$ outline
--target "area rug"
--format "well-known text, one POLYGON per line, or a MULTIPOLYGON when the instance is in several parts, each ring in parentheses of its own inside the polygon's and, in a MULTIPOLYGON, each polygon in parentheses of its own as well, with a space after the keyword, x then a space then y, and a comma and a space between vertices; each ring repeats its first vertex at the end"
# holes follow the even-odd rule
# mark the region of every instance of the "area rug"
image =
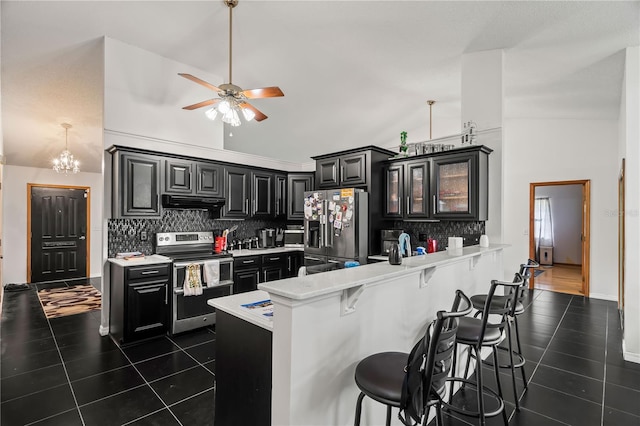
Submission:
POLYGON ((44 289, 38 291, 38 296, 45 314, 47 318, 53 318, 83 313, 101 309, 101 293, 92 286, 88 285, 78 285, 78 286, 58 288, 44 289))

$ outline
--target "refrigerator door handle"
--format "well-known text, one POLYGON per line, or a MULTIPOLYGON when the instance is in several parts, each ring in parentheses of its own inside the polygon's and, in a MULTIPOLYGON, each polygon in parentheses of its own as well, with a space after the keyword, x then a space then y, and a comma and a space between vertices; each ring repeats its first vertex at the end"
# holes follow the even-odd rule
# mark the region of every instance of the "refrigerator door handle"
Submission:
POLYGON ((323 206, 325 214, 324 216, 325 220, 325 246, 328 247, 333 247, 333 235, 331 232, 331 227, 332 223, 331 223, 327 220, 328 216, 327 211, 328 213, 328 201, 326 200, 324 201, 325 205, 323 206))

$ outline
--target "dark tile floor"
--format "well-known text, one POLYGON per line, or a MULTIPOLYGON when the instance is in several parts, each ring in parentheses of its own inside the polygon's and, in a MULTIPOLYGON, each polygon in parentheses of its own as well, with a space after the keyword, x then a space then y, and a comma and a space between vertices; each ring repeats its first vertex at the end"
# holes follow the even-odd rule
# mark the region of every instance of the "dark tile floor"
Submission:
MULTIPOLYGON (((99 311, 47 320, 42 311, 34 285, 28 291, 5 293, 0 329, 1 359, 0 409, 2 425, 178 425, 193 426, 213 424, 215 352, 215 332, 209 328, 178 336, 162 338, 122 350, 107 337, 98 336, 99 311)), ((527 363, 528 389, 521 398, 521 411, 515 412, 509 374, 502 374, 510 425, 524 426, 583 425, 640 426, 640 365, 622 360, 620 322, 615 303, 585 299, 575 296, 536 291, 529 294, 531 303, 519 320, 527 363)), ((457 415, 445 415, 445 425, 476 425, 477 421, 457 415)), ((496 385, 491 370, 487 369, 484 375, 489 385, 496 385)), ((502 425, 501 417, 488 419, 488 425, 502 425)), ((522 392, 523 382, 519 378, 516 386, 522 392)))
POLYGON ((213 329, 207 328, 177 336, 165 337, 134 346, 119 348, 110 338, 99 336, 100 311, 50 319, 45 317, 37 296, 36 288, 96 283, 90 280, 74 282, 31 285, 29 290, 5 293, 0 326, 1 357, 0 362, 0 424, 9 426, 18 425, 207 425, 213 424, 214 397, 215 335, 213 329))

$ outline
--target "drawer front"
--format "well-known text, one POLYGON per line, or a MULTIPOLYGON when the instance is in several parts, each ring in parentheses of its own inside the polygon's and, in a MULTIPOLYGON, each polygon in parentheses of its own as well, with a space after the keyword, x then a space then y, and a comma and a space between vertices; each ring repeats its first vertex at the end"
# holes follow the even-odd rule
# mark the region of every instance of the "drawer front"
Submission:
POLYGON ((262 262, 260 256, 244 256, 234 260, 234 268, 237 272, 237 270, 241 270, 246 268, 250 268, 261 267, 262 262))
POLYGON ((270 255, 263 255, 262 258, 262 264, 264 267, 274 265, 280 265, 285 263, 286 255, 287 254, 274 254, 270 255))
POLYGON ((127 280, 131 281, 138 280, 152 280, 166 278, 169 276, 170 269, 171 263, 167 263, 165 264, 161 264, 140 266, 128 267, 127 270, 127 280))

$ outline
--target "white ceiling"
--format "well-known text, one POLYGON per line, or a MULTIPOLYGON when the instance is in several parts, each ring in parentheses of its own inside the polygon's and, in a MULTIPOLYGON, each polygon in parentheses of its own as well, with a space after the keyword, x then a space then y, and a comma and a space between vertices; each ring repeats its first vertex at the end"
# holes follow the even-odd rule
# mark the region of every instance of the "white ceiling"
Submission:
MULTIPOLYGON (((309 161, 308 156, 371 144, 387 147, 397 143, 401 130, 409 131, 409 141, 428 139, 428 99, 436 99, 433 111, 433 138, 459 132, 461 56, 465 53, 496 49, 505 50, 504 84, 506 117, 598 119, 617 119, 626 46, 639 45, 640 1, 583 2, 511 1, 289 1, 241 0, 234 12, 234 39, 233 82, 244 88, 278 85, 286 97, 253 101, 270 119, 235 128, 233 138, 225 137, 225 148, 299 163, 309 161)), ((62 121, 74 124, 69 133, 70 148, 83 162, 83 171, 100 171, 102 119, 102 69, 101 36, 107 36, 226 78, 228 63, 228 10, 221 0, 193 1, 69 1, 1 1, 2 121, 6 163, 46 168, 65 142, 62 121)), ((211 97, 205 88, 201 99, 193 99, 194 103, 211 97)))

